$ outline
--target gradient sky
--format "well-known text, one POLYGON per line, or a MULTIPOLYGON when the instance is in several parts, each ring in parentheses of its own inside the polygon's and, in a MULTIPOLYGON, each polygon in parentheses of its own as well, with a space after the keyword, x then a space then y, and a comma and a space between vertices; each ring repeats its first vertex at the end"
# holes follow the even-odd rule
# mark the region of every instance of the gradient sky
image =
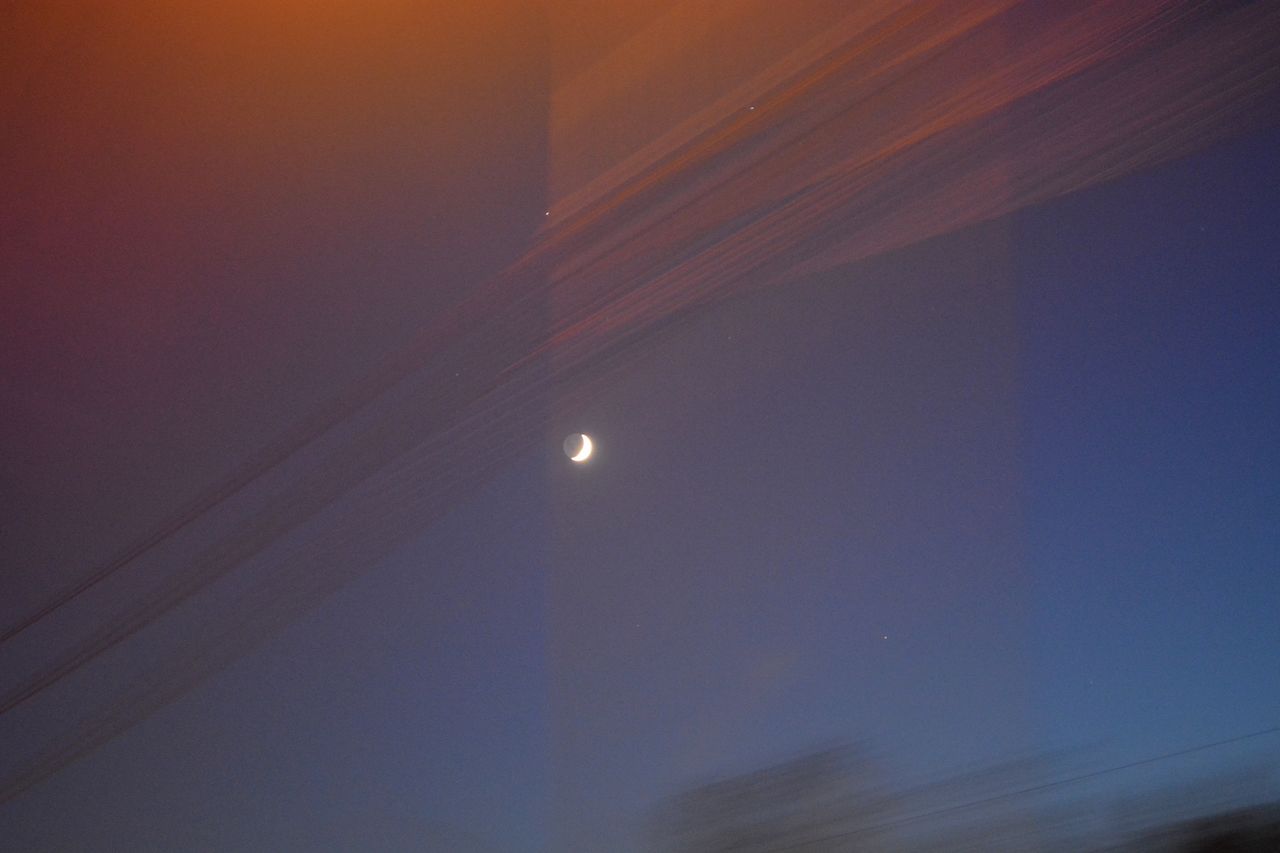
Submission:
MULTIPOLYGON (((1280 131, 1272 129, 1056 201, 697 313, 666 330, 585 403, 566 400, 536 446, 382 563, 236 664, 114 741, 0 808, 0 837, 15 849, 270 849, 623 850, 656 801, 689 785, 839 739, 866 744, 893 785, 1054 749, 1085 749, 1092 767, 1123 763, 1280 724, 1280 442, 1280 162, 1280 131), (572 467, 559 451, 565 425, 594 435, 598 458, 572 467)), ((14 308, 5 381, 5 490, 6 616, 24 612, 91 557, 115 549, 396 343, 451 295, 414 287, 422 268, 460 288, 520 253, 540 223, 547 175, 544 125, 550 73, 511 18, 476 12, 475 39, 426 68, 402 45, 403 17, 373 25, 346 67, 388 54, 384 82, 417 72, 437 101, 413 104, 417 130, 379 139, 349 131, 350 149, 308 148, 330 175, 373 161, 357 184, 290 182, 279 158, 256 161, 255 181, 227 149, 154 143, 168 167, 137 173, 102 166, 91 152, 158 138, 132 124, 183 99, 162 82, 114 112, 62 115, 83 124, 73 152, 109 199, 140 176, 169 175, 111 218, 83 183, 47 188, 72 154, 46 155, 40 140, 16 136, 16 175, 44 162, 5 241, 6 291, 14 308), (503 36, 528 74, 477 73, 503 36), (413 149, 444 125, 454 130, 438 159, 413 149), (195 260, 170 234, 210 227, 195 260), (203 156, 222 157, 220 192, 202 185, 203 156), (82 236, 65 257, 39 249, 67 239, 51 222, 82 236), (217 260, 230 248, 240 253, 235 277, 217 260), (448 95, 444 81, 468 81, 468 97, 448 95)), ((1178 766, 1189 773, 1277 755, 1274 738, 1178 766)), ((305 140, 330 111, 299 101, 283 125, 305 140)), ((302 57, 336 24, 294 34, 302 57)), ((244 94, 253 82, 192 70, 244 94)), ((268 74, 317 74, 283 59, 268 74)), ((406 104, 381 104, 372 116, 403 115, 406 104)), ((54 126, 32 106, 30 127, 54 126)), ((245 110, 277 109, 265 95, 245 110)))
POLYGON ((864 740, 905 778, 940 773, 1038 749, 1100 745, 1120 762, 1270 726, 1277 712, 1277 459, 1273 425, 1280 406, 1276 225, 1280 188, 1273 131, 1010 218, 839 271, 790 292, 741 300, 689 322, 618 379, 582 421, 598 437, 600 457, 588 468, 569 468, 553 437, 397 555, 234 668, 4 809, 5 836, 52 848, 341 849, 371 837, 388 849, 410 849, 424 834, 446 849, 540 849, 551 829, 586 838, 634 818, 654 799, 709 774, 753 766, 828 739, 864 740))

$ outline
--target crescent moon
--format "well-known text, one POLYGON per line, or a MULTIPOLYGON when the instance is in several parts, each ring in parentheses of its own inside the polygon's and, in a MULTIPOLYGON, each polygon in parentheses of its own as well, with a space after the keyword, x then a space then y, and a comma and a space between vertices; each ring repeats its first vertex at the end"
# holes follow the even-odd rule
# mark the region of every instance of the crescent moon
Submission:
POLYGON ((576 454, 570 457, 572 461, 580 463, 588 460, 593 452, 593 445, 591 439, 585 434, 581 434, 582 443, 582 447, 576 454))

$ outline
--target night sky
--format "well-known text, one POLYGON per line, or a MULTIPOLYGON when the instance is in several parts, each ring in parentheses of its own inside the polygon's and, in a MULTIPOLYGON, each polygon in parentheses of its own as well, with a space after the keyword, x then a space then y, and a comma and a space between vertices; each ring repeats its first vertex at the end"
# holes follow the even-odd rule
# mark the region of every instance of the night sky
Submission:
MULTIPOLYGON (((584 385, 552 385, 529 417, 474 428, 475 443, 449 446, 441 470, 467 486, 358 553, 373 566, 283 625, 120 735, 0 806, 0 845, 13 850, 634 850, 656 803, 691 785, 839 741, 863 745, 890 788, 1052 751, 1091 771, 1280 726, 1280 162, 1274 125, 1047 200, 916 240, 867 239, 889 251, 839 250, 784 284, 770 267, 753 286, 675 311, 584 385), (567 433, 591 434, 597 455, 577 467, 560 450, 567 433)), ((546 21, 489 5, 449 23, 403 9, 366 19, 334 7, 308 26, 287 26, 278 52, 254 48, 264 21, 227 14, 193 23, 155 13, 133 20, 30 13, 10 33, 61 32, 61 54, 36 43, 5 67, 24 122, 5 132, 6 176, 18 189, 4 221, 3 476, 4 620, 9 625, 221 478, 537 243, 564 172, 552 88, 622 36, 582 47, 568 67, 548 61, 546 21), (135 42, 79 66, 61 59, 126 34, 135 42), (217 59, 238 38, 266 65, 254 69, 217 59)), ((376 521, 359 487, 246 561, 247 568, 161 622, 150 646, 114 648, 77 683, 0 718, 4 745, 48 735, 78 718, 77 698, 161 666, 166 636, 219 648, 218 631, 276 559, 310 566, 309 530, 376 521)), ((1277 758, 1280 734, 1111 779, 1129 791, 1277 758)), ((78 606, 63 624, 105 624, 149 581, 133 578, 78 606)), ((159 579, 238 521, 221 515, 138 571, 159 579)), ((587 295, 562 281, 533 320, 561 339, 557 313, 587 295)), ((63 640, 59 626, 7 652, 18 670, 63 640)), ((286 486, 330 475, 317 454, 278 475, 286 486)), ((330 447, 367 447, 357 411, 330 447)), ((245 515, 267 511, 276 485, 246 494, 245 515)), ((644 14, 617 12, 610 33, 644 28, 644 14)), ((815 2, 797 43, 832 14, 815 2)), ((407 418, 416 391, 378 411, 407 418)))

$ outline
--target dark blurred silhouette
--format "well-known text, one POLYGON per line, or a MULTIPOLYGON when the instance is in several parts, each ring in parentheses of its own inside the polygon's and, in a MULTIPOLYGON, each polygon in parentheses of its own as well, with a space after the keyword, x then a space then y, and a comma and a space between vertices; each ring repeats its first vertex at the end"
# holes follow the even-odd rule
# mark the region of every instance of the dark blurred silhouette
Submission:
POLYGON ((703 785, 671 799, 659 811, 655 836, 657 849, 678 853, 797 851, 808 853, 842 850, 890 850, 874 827, 887 821, 893 805, 884 794, 872 764, 855 749, 843 746, 826 749, 740 776, 703 785))
POLYGON ((1273 853, 1280 850, 1280 803, 1267 806, 1226 812, 1161 829, 1136 844, 1132 849, 1137 850, 1176 851, 1180 853, 1273 853))
MULTIPOLYGON (((664 802, 656 811, 652 836, 654 849, 667 853, 833 853, 839 851, 1114 851, 1121 853, 1275 853, 1280 850, 1280 801, 1206 812, 1222 799, 1224 777, 1208 777, 1189 787, 1173 785, 1133 797, 1115 794, 1071 795, 1062 788, 1099 775, 1052 781, 1045 776, 1053 761, 1043 757, 1011 762, 904 790, 894 790, 859 749, 831 747, 748 773, 697 786, 664 802)), ((1254 797, 1263 789, 1255 785, 1231 796, 1254 797)))

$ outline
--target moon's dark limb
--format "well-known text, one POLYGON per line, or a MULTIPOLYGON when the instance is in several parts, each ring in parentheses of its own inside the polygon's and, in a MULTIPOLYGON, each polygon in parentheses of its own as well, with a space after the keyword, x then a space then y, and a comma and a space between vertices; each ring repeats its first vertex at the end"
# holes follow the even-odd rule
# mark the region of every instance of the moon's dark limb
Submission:
POLYGON ((564 452, 573 462, 584 462, 589 458, 593 449, 591 439, 584 434, 576 433, 566 437, 563 446, 564 452))

